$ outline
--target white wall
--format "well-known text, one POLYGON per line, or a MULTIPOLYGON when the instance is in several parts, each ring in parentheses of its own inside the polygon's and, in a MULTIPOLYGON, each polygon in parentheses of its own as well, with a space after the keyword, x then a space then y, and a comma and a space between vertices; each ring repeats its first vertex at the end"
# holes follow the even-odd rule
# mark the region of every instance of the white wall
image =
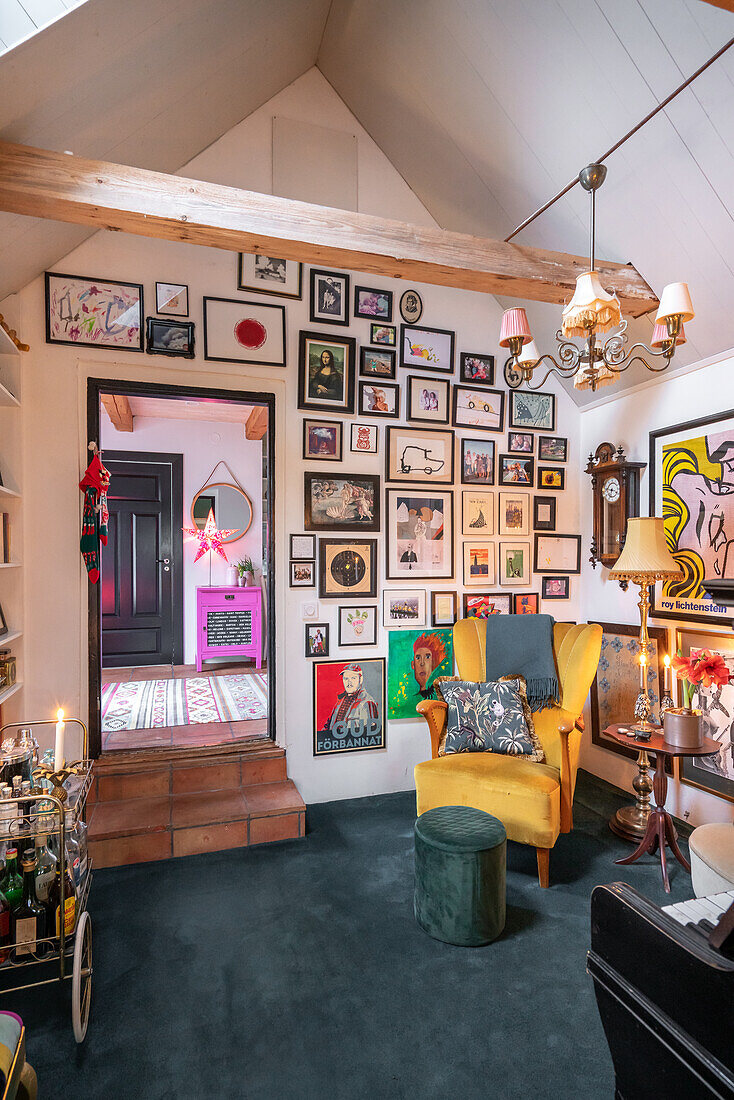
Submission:
MULTIPOLYGON (((213 468, 220 459, 225 459, 252 502, 253 519, 248 533, 235 543, 224 546, 230 564, 249 555, 256 569, 256 580, 260 581, 262 558, 262 447, 260 440, 246 440, 243 424, 223 422, 135 416, 133 432, 119 432, 112 426, 106 413, 101 411, 100 447, 104 450, 169 453, 183 454, 183 504, 184 526, 191 526, 191 504, 197 492, 210 477, 213 468)), ((218 554, 209 554, 195 563, 192 548, 197 544, 191 536, 184 535, 183 573, 184 589, 184 659, 175 663, 194 663, 196 653, 196 587, 209 584, 209 558, 212 559, 211 577, 213 585, 226 585, 228 565, 218 554)), ((230 477, 226 469, 219 465, 213 480, 229 481, 230 477)))

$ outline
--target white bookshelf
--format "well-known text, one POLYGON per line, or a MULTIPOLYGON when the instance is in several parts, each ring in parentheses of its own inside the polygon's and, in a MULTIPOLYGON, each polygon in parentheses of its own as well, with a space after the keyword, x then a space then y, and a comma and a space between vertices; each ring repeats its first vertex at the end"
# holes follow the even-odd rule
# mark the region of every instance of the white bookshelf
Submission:
POLYGON ((0 690, 0 706, 1 706, 19 692, 20 692, 23 686, 23 681, 17 681, 5 690, 0 690))
MULTIPOLYGON (((4 484, 0 486, 0 512, 8 511, 10 517, 11 551, 14 559, 9 562, 0 562, 0 602, 6 622, 11 629, 0 638, 0 649, 9 648, 15 657, 18 679, 10 686, 0 690, 0 707, 3 707, 2 721, 16 721, 23 717, 16 701, 8 711, 3 704, 18 698, 23 688, 24 651, 23 647, 24 629, 23 587, 19 582, 17 572, 22 566, 23 552, 22 501, 22 457, 21 436, 23 355, 0 324, 0 471, 4 484)), ((12 328, 19 328, 14 319, 6 317, 12 328)))

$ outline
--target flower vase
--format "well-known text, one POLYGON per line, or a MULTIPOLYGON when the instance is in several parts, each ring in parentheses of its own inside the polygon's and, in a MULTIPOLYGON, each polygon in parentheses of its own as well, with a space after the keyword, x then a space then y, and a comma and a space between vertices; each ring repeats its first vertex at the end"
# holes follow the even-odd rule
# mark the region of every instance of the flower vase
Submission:
POLYGON ((227 573, 227 583, 229 587, 233 587, 238 585, 238 571, 236 566, 229 566, 227 573))
POLYGON ((250 587, 255 586, 255 580, 254 573, 250 571, 245 574, 245 586, 250 587))
POLYGON ((666 710, 663 718, 664 736, 665 743, 679 748, 688 749, 700 748, 703 744, 702 715, 700 710, 673 707, 666 710))
POLYGON ((237 582, 239 587, 245 587, 246 583, 245 575, 243 574, 239 574, 238 576, 238 580, 237 582))

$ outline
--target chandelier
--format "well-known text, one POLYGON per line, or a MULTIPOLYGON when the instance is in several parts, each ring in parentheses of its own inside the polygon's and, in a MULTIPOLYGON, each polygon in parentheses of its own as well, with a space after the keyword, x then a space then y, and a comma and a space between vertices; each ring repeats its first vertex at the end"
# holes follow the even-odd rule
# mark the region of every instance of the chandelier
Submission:
POLYGON ((540 389, 553 371, 563 378, 573 378, 575 388, 596 390, 611 383, 634 362, 639 361, 650 371, 658 373, 667 369, 678 346, 686 342, 684 323, 695 316, 686 283, 673 283, 666 286, 661 297, 650 347, 640 342, 627 347, 627 321, 623 319, 618 298, 603 287, 595 267, 595 196, 608 171, 602 163, 588 165, 579 174, 579 182, 590 195, 590 268, 578 276, 574 295, 562 312, 562 324, 555 337, 558 344, 557 359, 550 353, 541 354, 533 341, 525 309, 519 306, 505 311, 502 318, 499 344, 510 352, 504 367, 505 380, 511 389, 516 389, 524 382, 529 389, 540 389), (531 385, 535 370, 547 364, 548 368, 539 385, 531 385), (598 336, 616 329, 614 333, 602 341, 598 336), (584 340, 580 347, 575 339, 584 340))

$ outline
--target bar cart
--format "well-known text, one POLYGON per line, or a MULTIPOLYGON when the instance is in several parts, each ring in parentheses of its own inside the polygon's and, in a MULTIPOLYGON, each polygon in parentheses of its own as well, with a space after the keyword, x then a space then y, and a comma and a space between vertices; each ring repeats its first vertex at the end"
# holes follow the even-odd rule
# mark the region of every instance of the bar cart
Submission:
MULTIPOLYGON (((1 950, 6 959, 0 963, 0 995, 71 980, 72 1027, 77 1044, 86 1037, 90 1011, 92 968, 92 928, 87 906, 92 876, 92 864, 89 858, 84 879, 79 889, 72 920, 67 919, 68 894, 64 872, 59 875, 59 904, 56 923, 49 936, 7 943, 1 950)), ((0 799, 0 841, 18 842, 20 826, 25 843, 41 835, 55 836, 60 855, 66 859, 66 814, 70 812, 74 826, 83 815, 92 779, 92 762, 88 757, 88 730, 80 719, 65 719, 65 725, 81 727, 83 744, 82 759, 64 769, 61 788, 58 778, 49 780, 54 784, 51 792, 34 789, 33 795, 0 799), (17 808, 12 824, 8 825, 9 805, 17 808)), ((42 726, 54 726, 52 721, 13 722, 0 728, 0 745, 9 730, 30 730, 42 726)), ((54 773, 34 760, 33 775, 37 781, 54 773)), ((4 766, 4 754, 0 766, 4 766)))

